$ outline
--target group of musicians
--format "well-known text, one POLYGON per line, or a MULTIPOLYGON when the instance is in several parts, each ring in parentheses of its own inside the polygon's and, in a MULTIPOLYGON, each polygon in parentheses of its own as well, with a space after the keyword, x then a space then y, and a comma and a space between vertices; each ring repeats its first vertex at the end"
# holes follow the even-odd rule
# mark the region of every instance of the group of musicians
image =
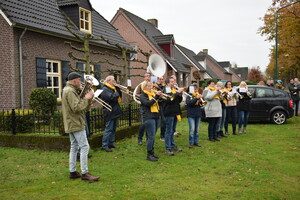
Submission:
MULTIPOLYGON (((251 94, 248 92, 246 83, 242 82, 240 86, 243 91, 232 91, 231 82, 227 82, 223 88, 219 83, 215 84, 212 80, 208 81, 208 85, 201 95, 197 84, 193 84, 186 89, 178 87, 175 76, 168 77, 164 83, 164 77, 158 77, 157 82, 151 83, 151 73, 146 73, 144 80, 140 85, 140 90, 138 94, 141 105, 141 117, 142 121, 138 136, 138 143, 142 145, 142 139, 144 131, 146 131, 146 138, 147 160, 152 161, 156 161, 160 158, 154 153, 154 142, 156 133, 159 126, 161 127, 161 139, 164 139, 166 151, 167 155, 174 156, 174 152, 179 152, 183 151, 175 145, 174 134, 176 132, 176 127, 177 121, 181 121, 181 111, 180 104, 183 100, 183 96, 186 96, 187 115, 189 126, 189 148, 200 147, 198 130, 200 125, 201 116, 204 111, 209 124, 208 129, 208 136, 210 141, 220 141, 218 137, 226 137, 222 130, 225 123, 225 133, 229 135, 228 128, 228 120, 231 115, 233 130, 233 134, 237 134, 235 130, 236 123, 237 109, 236 99, 239 98, 244 101, 251 98, 251 94), (226 111, 229 115, 225 115, 226 111)), ((82 89, 80 85, 81 81, 81 75, 76 72, 71 72, 68 77, 68 82, 63 91, 62 100, 62 107, 65 130, 65 132, 70 134, 71 149, 70 150, 70 179, 80 178, 89 181, 97 181, 100 177, 93 176, 88 172, 87 159, 89 148, 85 130, 85 123, 84 112, 89 106, 94 97, 93 90, 88 91, 82 99, 79 94, 82 89), (76 154, 78 149, 80 149, 80 161, 82 174, 76 171, 76 154)), ((122 116, 122 112, 119 104, 122 100, 122 92, 115 85, 114 76, 106 76, 101 94, 98 96, 109 105, 111 109, 104 107, 105 128, 102 143, 102 150, 109 152, 113 152, 112 148, 117 148, 114 143, 118 117, 122 116)), ((249 114, 246 107, 244 110, 242 118, 244 122, 240 124, 238 133, 242 133, 240 125, 244 125, 244 132, 246 132, 247 118, 249 114)))

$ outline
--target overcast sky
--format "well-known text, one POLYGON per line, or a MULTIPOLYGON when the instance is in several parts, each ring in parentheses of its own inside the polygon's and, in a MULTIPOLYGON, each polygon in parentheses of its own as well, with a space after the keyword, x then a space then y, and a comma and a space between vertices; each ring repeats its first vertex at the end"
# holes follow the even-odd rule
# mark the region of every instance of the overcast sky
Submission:
POLYGON ((259 18, 262 18, 271 4, 273 0, 152 0, 148 1, 128 0, 91 0, 92 6, 106 19, 110 21, 120 7, 146 20, 155 17, 158 21, 158 28, 164 34, 173 34, 176 43, 192 50, 197 54, 201 49, 208 49, 208 53, 218 61, 229 61, 236 64, 240 67, 248 67, 259 66, 264 71, 269 61, 269 50, 272 45, 256 32, 263 23, 259 18))

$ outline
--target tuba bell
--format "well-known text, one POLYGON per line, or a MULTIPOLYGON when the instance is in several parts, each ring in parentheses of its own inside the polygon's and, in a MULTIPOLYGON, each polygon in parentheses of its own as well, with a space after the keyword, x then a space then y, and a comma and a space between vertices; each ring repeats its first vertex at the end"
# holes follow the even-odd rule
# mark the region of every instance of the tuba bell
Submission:
MULTIPOLYGON (((164 75, 166 71, 166 64, 164 60, 160 55, 156 54, 152 54, 149 58, 148 63, 147 72, 152 74, 157 77, 160 77, 164 75)), ((133 98, 137 103, 141 104, 142 103, 138 100, 139 94, 136 92, 141 91, 141 87, 140 89, 142 83, 140 83, 135 89, 133 93, 133 98)))

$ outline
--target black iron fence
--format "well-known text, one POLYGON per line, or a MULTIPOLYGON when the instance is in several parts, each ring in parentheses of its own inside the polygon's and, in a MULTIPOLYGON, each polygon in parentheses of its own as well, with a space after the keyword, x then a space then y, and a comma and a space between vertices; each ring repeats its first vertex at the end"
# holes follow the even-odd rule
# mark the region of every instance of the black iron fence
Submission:
MULTIPOLYGON (((23 110, 13 109, 11 110, 2 110, 0 113, 0 133, 10 133, 14 134, 21 133, 49 134, 58 135, 65 135, 64 131, 62 115, 62 111, 55 111, 50 114, 39 114, 35 113, 31 110, 23 110)), ((131 104, 122 104, 121 107, 123 114, 118 121, 118 128, 131 126, 135 123, 140 123, 140 105, 135 103, 131 104)), ((103 132, 105 127, 105 123, 103 115, 103 110, 100 108, 93 108, 88 112, 86 114, 86 118, 87 124, 90 134, 97 134, 103 132)))

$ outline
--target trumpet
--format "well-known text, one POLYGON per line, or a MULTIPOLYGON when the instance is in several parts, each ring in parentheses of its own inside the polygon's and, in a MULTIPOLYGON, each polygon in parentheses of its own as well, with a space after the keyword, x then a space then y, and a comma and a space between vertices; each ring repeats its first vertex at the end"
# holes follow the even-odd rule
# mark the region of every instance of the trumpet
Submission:
POLYGON ((228 91, 224 89, 220 89, 222 90, 218 90, 220 91, 222 96, 224 97, 228 95, 228 91))

